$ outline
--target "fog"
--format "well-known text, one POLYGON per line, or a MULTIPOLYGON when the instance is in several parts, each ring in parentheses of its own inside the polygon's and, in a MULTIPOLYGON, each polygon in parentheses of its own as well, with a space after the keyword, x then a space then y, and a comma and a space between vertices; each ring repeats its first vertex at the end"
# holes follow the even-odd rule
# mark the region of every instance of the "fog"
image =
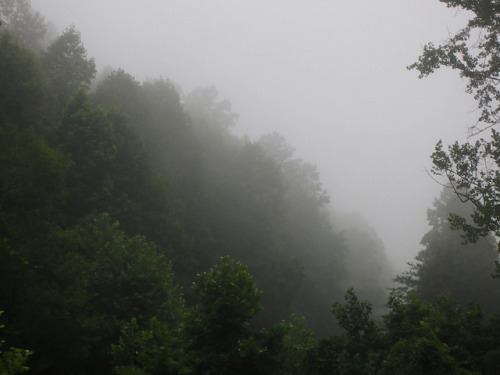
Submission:
POLYGON ((442 71, 424 80, 418 80, 416 72, 405 69, 418 57, 423 45, 429 41, 439 43, 465 23, 468 14, 448 9, 436 0, 416 0, 262 1, 240 2, 236 1, 152 0, 141 1, 123 0, 32 0, 32 6, 60 31, 72 23, 80 31, 89 55, 94 56, 99 70, 107 66, 122 68, 140 80, 162 77, 176 81, 185 94, 198 87, 214 85, 222 98, 228 98, 239 118, 235 132, 253 139, 270 132, 278 131, 295 147, 300 157, 317 165, 335 212, 358 212, 370 222, 383 241, 391 261, 399 270, 417 253, 421 237, 427 230, 426 211, 441 188, 426 172, 435 143, 441 138, 446 143, 465 138, 467 128, 475 119, 473 100, 464 93, 465 83, 453 72, 442 71))

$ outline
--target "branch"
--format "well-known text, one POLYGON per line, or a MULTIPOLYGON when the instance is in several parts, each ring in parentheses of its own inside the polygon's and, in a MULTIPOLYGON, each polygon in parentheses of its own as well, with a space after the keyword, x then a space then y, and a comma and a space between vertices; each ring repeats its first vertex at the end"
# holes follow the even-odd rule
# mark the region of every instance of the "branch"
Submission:
POLYGON ((488 125, 483 128, 480 128, 478 127, 479 121, 474 125, 470 127, 468 132, 467 139, 469 139, 473 137, 478 135, 486 130, 490 129, 499 124, 500 124, 500 120, 497 120, 497 121, 488 125))

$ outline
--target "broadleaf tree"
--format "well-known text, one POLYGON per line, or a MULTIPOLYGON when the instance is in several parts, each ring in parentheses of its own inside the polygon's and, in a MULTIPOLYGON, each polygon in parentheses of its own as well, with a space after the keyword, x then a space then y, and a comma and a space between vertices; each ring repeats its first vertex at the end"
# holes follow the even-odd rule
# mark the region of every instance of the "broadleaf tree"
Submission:
POLYGON ((254 373, 248 364, 248 356, 253 357, 253 337, 249 328, 249 320, 262 309, 260 302, 261 292, 255 285, 252 277, 249 273, 246 266, 226 256, 220 259, 220 263, 207 272, 198 275, 198 280, 192 285, 201 302, 186 319, 187 335, 190 339, 187 350, 188 360, 193 367, 195 373, 211 374, 254 373))
POLYGON ((43 48, 43 43, 47 30, 47 25, 40 13, 33 10, 29 0, 0 0, 0 30, 5 29, 14 36, 19 43, 37 53, 41 52, 43 48))
POLYGON ((82 42, 80 32, 76 30, 74 26, 70 26, 49 46, 43 58, 43 67, 52 84, 53 89, 59 100, 60 106, 64 106, 67 100, 80 89, 89 89, 96 72, 96 65, 93 57, 88 57, 87 52, 82 42))
MULTIPOLYGON (((466 92, 472 95, 476 101, 479 113, 476 123, 470 126, 471 137, 491 128, 491 137, 483 137, 474 142, 458 143, 446 147, 439 141, 432 156, 432 173, 444 179, 444 184, 449 185, 462 200, 471 202, 475 207, 470 224, 463 216, 453 215, 449 219, 453 227, 464 231, 466 240, 475 241, 491 232, 500 235, 500 134, 493 127, 500 123, 500 90, 498 86, 500 79, 500 2, 491 0, 439 0, 448 7, 469 12, 471 17, 465 26, 439 46, 435 46, 432 42, 425 45, 419 59, 407 68, 418 70, 420 78, 425 77, 444 67, 456 70, 467 83, 466 92)), ((500 276, 500 267, 496 271, 500 276)))

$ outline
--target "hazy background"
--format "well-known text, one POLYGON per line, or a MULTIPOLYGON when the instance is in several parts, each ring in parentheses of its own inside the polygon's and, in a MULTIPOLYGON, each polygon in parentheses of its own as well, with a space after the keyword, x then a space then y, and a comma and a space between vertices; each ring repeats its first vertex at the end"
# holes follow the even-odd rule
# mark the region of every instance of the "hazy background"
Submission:
POLYGON ((94 56, 99 70, 108 65, 123 69, 140 80, 162 77, 176 81, 185 93, 202 86, 214 85, 222 98, 229 99, 240 118, 235 133, 255 139, 266 133, 276 131, 284 135, 302 158, 317 164, 335 212, 360 212, 374 227, 382 239, 392 262, 399 269, 417 253, 421 237, 427 230, 426 211, 441 189, 426 173, 435 143, 441 138, 446 143, 465 138, 466 127, 474 121, 474 101, 464 93, 464 84, 456 74, 444 71, 424 80, 418 80, 417 73, 405 70, 418 56, 423 45, 429 41, 440 42, 465 23, 468 14, 448 9, 436 0, 360 0, 298 1, 176 0, 32 0, 32 5, 61 31, 72 23, 82 34, 82 39, 90 56, 94 56))

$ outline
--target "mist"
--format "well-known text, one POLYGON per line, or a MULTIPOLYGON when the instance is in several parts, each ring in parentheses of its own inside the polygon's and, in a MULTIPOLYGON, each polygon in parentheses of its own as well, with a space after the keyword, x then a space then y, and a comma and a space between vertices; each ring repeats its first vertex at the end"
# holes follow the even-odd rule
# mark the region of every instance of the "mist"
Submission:
POLYGON ((466 22, 468 14, 451 10, 434 0, 336 1, 317 1, 305 3, 300 1, 254 2, 209 1, 116 1, 34 0, 31 5, 60 31, 72 24, 80 31, 89 55, 94 56, 99 71, 107 66, 122 68, 139 80, 162 77, 175 81, 185 94, 198 87, 215 86, 221 98, 228 98, 239 117, 234 133, 255 140, 266 133, 279 132, 294 146, 300 157, 317 165, 325 188, 330 194, 332 210, 338 213, 360 213, 376 229, 395 268, 401 270, 420 248, 420 239, 427 230, 426 211, 442 188, 427 174, 434 145, 440 139, 446 142, 465 137, 467 127, 474 120, 474 102, 464 92, 464 84, 454 72, 443 72, 421 81, 416 73, 406 69, 418 56, 427 41, 441 42, 466 22))
POLYGON ((0 368, 36 374, 333 374, 458 373, 499 374, 500 299, 499 208, 500 134, 493 128, 498 125, 499 99, 500 4, 493 1, 411 0, 312 2, 148 1, 0 0, 0 346, 5 343, 0 368))

